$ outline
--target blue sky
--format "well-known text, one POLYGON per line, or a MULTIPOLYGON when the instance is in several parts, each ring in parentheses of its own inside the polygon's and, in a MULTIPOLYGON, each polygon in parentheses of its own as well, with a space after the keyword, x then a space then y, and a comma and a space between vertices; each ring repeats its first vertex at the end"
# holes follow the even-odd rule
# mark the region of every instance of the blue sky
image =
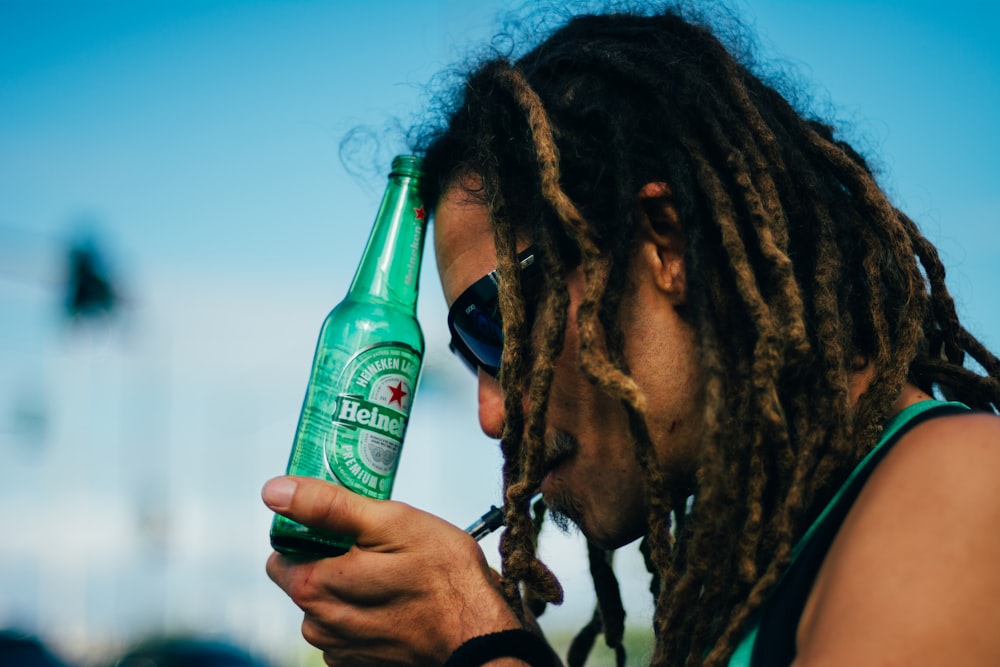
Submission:
MULTIPOLYGON (((299 641, 295 613, 262 576, 268 518, 256 498, 261 482, 283 469, 319 322, 345 291, 374 214, 388 157, 403 147, 395 133, 383 132, 376 167, 351 174, 339 160, 339 142, 351 130, 419 119, 425 83, 494 33, 493 13, 511 3, 450 0, 360 2, 175 0, 63 2, 0 0, 0 508, 0 626, 22 618, 42 631, 65 625, 79 641, 123 642, 122 614, 139 624, 200 625, 254 639, 269 652, 299 641), (69 332, 57 319, 61 244, 84 230, 94 232, 129 297, 127 324, 112 332, 69 332), (65 534, 76 559, 61 558, 47 549, 46 524, 64 523, 70 505, 75 528, 65 534), (168 527, 134 515, 145 502, 168 527), (23 429, 24 410, 41 418, 42 429, 23 429), (59 588, 78 592, 70 604, 56 604, 59 588), (209 517, 229 526, 223 536, 213 532, 209 517), (109 586, 117 591, 113 606, 101 600, 109 586), (15 518, 40 517, 31 531, 15 518), (158 544, 166 557, 149 556, 158 544)), ((861 0, 744 0, 734 7, 757 33, 764 68, 792 69, 820 111, 831 113, 880 169, 885 186, 941 249, 961 314, 985 341, 1000 349, 1000 319, 993 291, 1000 280, 999 171, 1000 3, 989 1, 861 0)), ((496 501, 499 487, 495 447, 477 432, 471 377, 446 352, 443 305, 429 252, 419 312, 428 341, 427 377, 416 403, 395 495, 464 525, 496 501)), ((548 622, 572 624, 590 616, 583 562, 565 555, 580 545, 554 536, 548 549, 567 564, 556 572, 571 583, 567 606, 548 622)))

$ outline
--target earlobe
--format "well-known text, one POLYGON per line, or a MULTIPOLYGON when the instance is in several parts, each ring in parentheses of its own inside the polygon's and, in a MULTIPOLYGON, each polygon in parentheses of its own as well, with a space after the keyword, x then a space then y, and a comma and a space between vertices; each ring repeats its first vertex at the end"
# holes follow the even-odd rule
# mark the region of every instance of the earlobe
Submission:
POLYGON ((639 213, 639 239, 640 251, 649 262, 657 287, 670 297, 676 306, 685 302, 686 293, 684 263, 684 253, 685 241, 678 213, 669 184, 663 182, 649 182, 641 188, 638 195, 639 213))

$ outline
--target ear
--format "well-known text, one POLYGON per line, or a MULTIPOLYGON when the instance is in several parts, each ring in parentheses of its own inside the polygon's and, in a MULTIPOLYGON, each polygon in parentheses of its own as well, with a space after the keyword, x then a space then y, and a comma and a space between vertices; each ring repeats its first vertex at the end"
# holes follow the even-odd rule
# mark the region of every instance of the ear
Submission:
POLYGON ((682 305, 686 299, 684 260, 685 240, 670 186, 663 182, 649 182, 641 188, 638 195, 639 227, 637 233, 638 250, 636 259, 644 260, 652 271, 656 286, 669 297, 675 305, 682 305))

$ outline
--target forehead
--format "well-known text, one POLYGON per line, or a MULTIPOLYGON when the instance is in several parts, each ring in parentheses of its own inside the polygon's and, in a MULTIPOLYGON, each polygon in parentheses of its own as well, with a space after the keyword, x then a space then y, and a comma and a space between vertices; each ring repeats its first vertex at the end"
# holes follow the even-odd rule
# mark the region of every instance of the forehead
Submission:
POLYGON ((435 210, 433 227, 435 254, 439 273, 446 300, 449 305, 470 285, 496 267, 496 255, 489 215, 486 207, 459 187, 450 187, 445 193, 435 210))

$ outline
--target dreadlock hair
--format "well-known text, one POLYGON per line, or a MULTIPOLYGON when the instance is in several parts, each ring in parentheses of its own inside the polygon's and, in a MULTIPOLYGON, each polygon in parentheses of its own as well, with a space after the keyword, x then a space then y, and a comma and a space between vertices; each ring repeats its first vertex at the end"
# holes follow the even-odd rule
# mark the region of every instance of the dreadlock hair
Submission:
MULTIPOLYGON (((504 595, 519 610, 523 587, 552 602, 563 595, 551 572, 538 560, 530 500, 540 484, 546 403, 567 320, 566 274, 580 266, 586 282, 578 314, 580 370, 586 378, 624 406, 645 480, 648 532, 643 547, 656 581, 653 665, 724 665, 750 620, 790 561, 792 547, 852 468, 872 449, 895 398, 908 380, 927 392, 995 412, 1000 404, 1000 361, 960 325, 937 253, 911 220, 890 203, 864 160, 825 124, 805 115, 733 57, 709 28, 672 10, 649 15, 618 13, 577 16, 519 59, 496 56, 467 76, 446 125, 425 136, 426 201, 434 205, 445 189, 461 184, 488 208, 494 228, 505 339, 500 377, 507 416, 502 437, 506 530, 501 541, 504 595), (637 225, 637 192, 649 181, 670 184, 685 239, 687 315, 696 333, 704 382, 704 432, 693 500, 679 504, 654 453, 644 394, 631 378, 617 321, 637 225), (534 324, 538 349, 527 356, 527 323, 517 267, 515 238, 532 238, 546 267, 544 293, 534 324), (849 379, 863 367, 872 380, 855 404, 849 399, 849 379), (984 372, 967 369, 967 356, 984 372)), ((614 576, 592 555, 596 576, 614 576)))

